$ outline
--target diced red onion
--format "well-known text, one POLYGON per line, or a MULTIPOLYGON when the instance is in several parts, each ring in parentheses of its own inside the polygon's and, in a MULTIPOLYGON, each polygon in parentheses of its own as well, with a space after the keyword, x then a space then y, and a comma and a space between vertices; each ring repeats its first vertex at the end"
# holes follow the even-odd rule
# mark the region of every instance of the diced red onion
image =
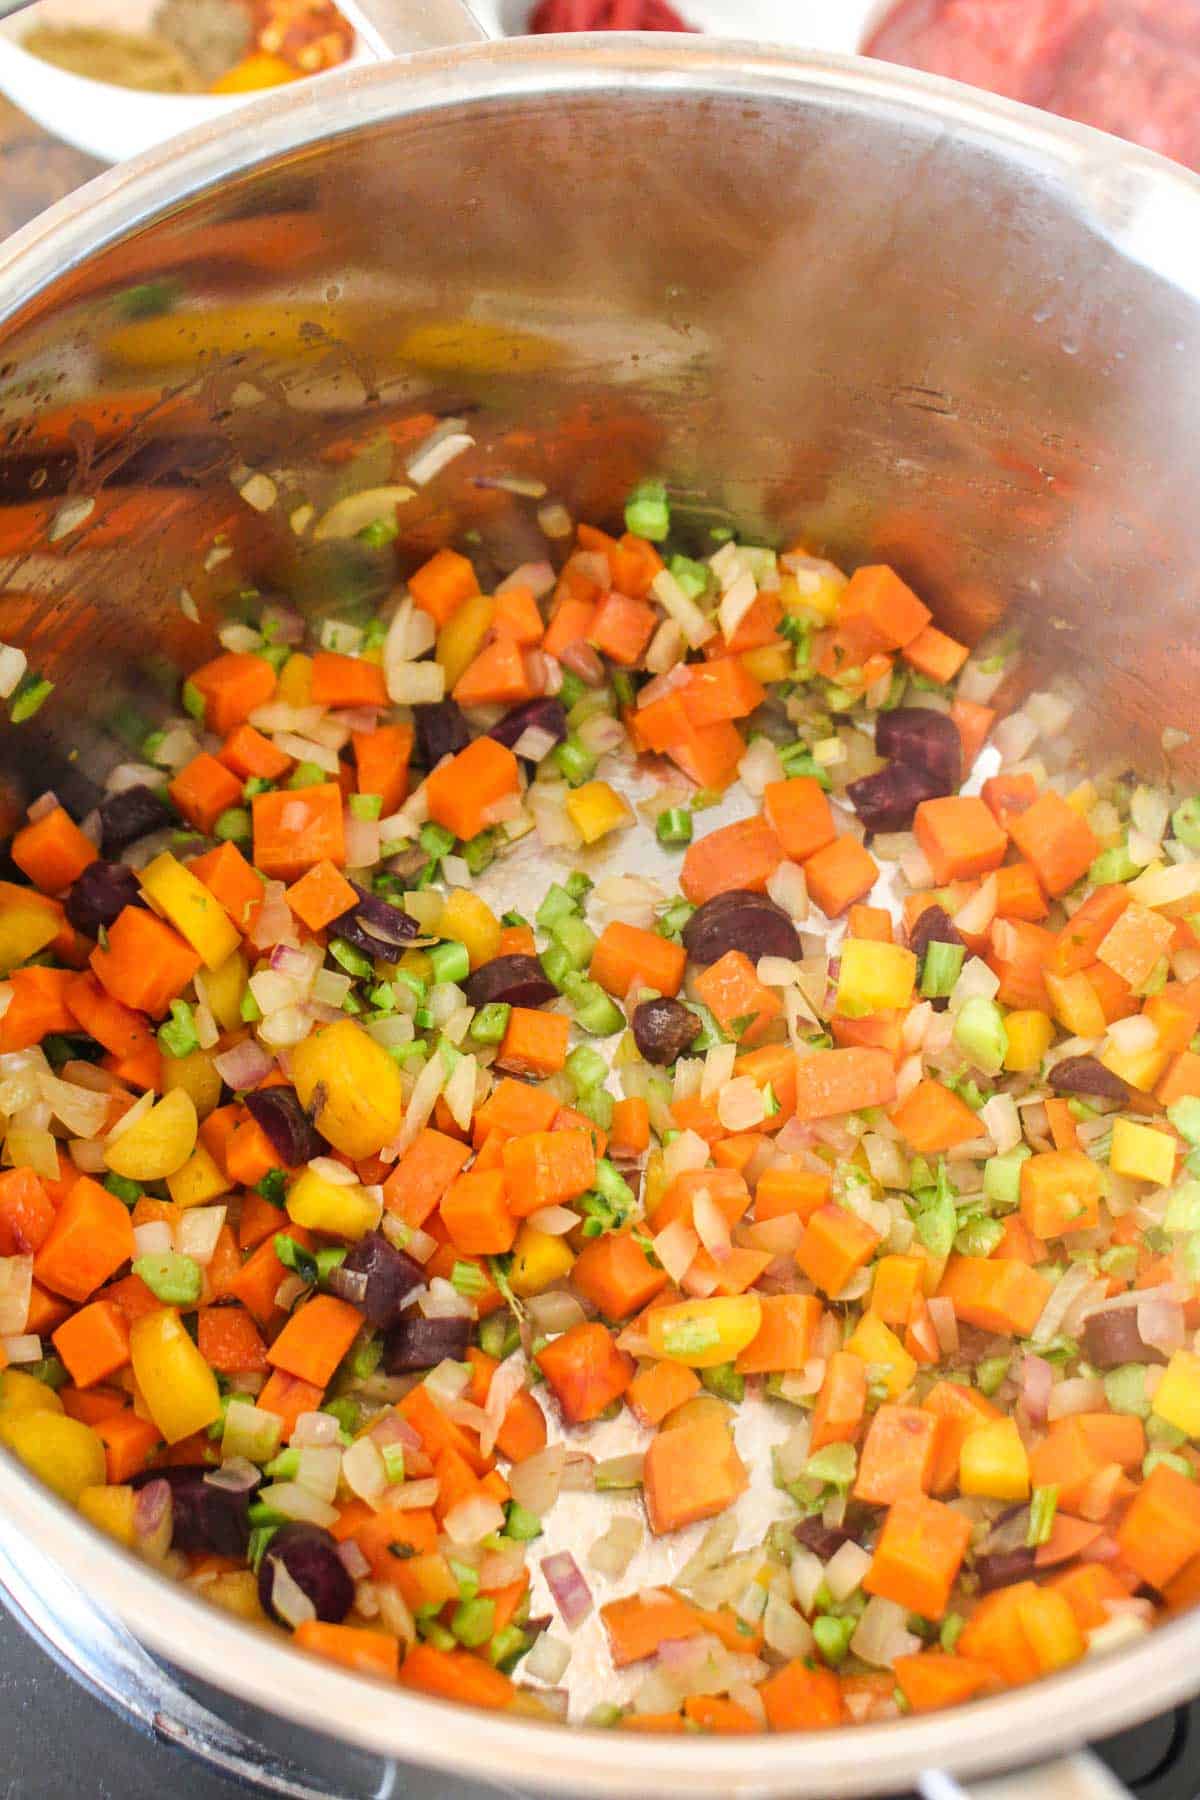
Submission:
POLYGON ((1048 1404, 1054 1383, 1053 1367, 1041 1357, 1027 1354, 1022 1361, 1020 1376, 1020 1395, 1024 1412, 1032 1424, 1041 1425, 1046 1422, 1048 1404))
POLYGON ((227 1086, 238 1091, 244 1091, 258 1086, 271 1072, 275 1065, 275 1059, 255 1038, 249 1037, 213 1059, 215 1069, 227 1086))
POLYGON ((948 1357, 955 1355, 959 1348, 959 1338, 957 1318, 952 1302, 948 1299, 934 1296, 927 1301, 928 1311, 936 1333, 941 1354, 948 1357))
POLYGON ((443 1521, 443 1528, 447 1536, 456 1544, 475 1544, 491 1534, 503 1530, 505 1516, 503 1508, 487 1494, 473 1494, 458 1503, 447 1512, 443 1521))
POLYGON ((483 1456, 490 1456, 510 1405, 525 1383, 527 1367, 523 1351, 517 1350, 504 1360, 493 1373, 489 1386, 484 1409, 484 1424, 480 1432, 480 1448, 483 1456))
POLYGON ((209 1485, 233 1493, 246 1492, 256 1486, 261 1478, 259 1469, 248 1458, 237 1456, 223 1463, 217 1468, 206 1471, 202 1479, 209 1485))
POLYGON ((32 1293, 33 1259, 31 1255, 0 1258, 0 1336, 15 1337, 25 1333, 32 1293))
POLYGON ((423 1510, 434 1506, 439 1494, 439 1482, 434 1478, 406 1480, 403 1484, 388 1490, 388 1506, 400 1510, 423 1510))
POLYGON ((1137 1307, 1137 1329, 1143 1342, 1169 1356, 1176 1350, 1182 1348, 1185 1341, 1185 1320, 1183 1308, 1178 1302, 1161 1296, 1142 1297, 1137 1307))
POLYGON ((172 1492, 167 1480, 152 1480, 138 1490, 134 1510, 134 1529, 137 1545, 142 1554, 153 1560, 161 1561, 169 1549, 172 1535, 172 1492))
POLYGON ((336 1554, 353 1581, 360 1581, 370 1574, 371 1566, 358 1544, 352 1539, 347 1539, 338 1545, 336 1554))
POLYGON ((653 1241, 654 1253, 672 1280, 677 1284, 682 1281, 699 1251, 700 1243, 697 1235, 682 1218, 674 1221, 656 1236, 653 1241))
POLYGON ((540 1566, 563 1622, 568 1630, 574 1631, 592 1612, 593 1602, 591 1592, 571 1552, 561 1551, 541 1560, 540 1566))
POLYGON ((547 561, 523 563, 501 582, 494 591, 497 598, 516 588, 523 588, 531 592, 535 600, 539 600, 552 590, 556 582, 554 567, 547 561))
POLYGON ((336 1446, 340 1441, 340 1430, 337 1419, 331 1414, 316 1411, 303 1413, 298 1416, 289 1440, 292 1448, 336 1446))

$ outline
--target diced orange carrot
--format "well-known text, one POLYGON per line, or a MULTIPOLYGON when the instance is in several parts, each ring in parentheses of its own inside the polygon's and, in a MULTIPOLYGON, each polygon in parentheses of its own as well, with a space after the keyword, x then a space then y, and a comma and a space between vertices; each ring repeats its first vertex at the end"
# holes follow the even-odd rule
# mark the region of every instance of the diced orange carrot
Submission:
POLYGON ((86 1388, 102 1381, 129 1362, 129 1329, 124 1314, 108 1300, 96 1300, 84 1306, 54 1331, 52 1341, 73 1382, 80 1388, 86 1388))
POLYGON ((431 818, 463 839, 473 838, 493 820, 494 810, 501 802, 518 793, 520 785, 518 761, 510 749, 489 737, 479 737, 429 776, 425 788, 431 818))
POLYGON ((988 1666, 959 1655, 933 1650, 927 1650, 919 1654, 897 1657, 892 1665, 896 1680, 911 1711, 917 1713, 933 1711, 963 1703, 993 1684, 996 1676, 988 1666))
POLYGON ((281 750, 268 738, 246 723, 236 727, 227 737, 218 754, 219 760, 243 781, 253 778, 277 781, 291 769, 294 759, 281 750))
POLYGON ((632 1359, 618 1349, 609 1332, 599 1323, 580 1323, 546 1344, 537 1354, 537 1360, 569 1423, 580 1424, 598 1417, 613 1401, 625 1394, 635 1371, 632 1359))
POLYGON ((932 680, 945 685, 953 681, 970 655, 967 647, 930 624, 926 626, 902 648, 903 659, 919 672, 932 680))
POLYGON ((790 779, 769 783, 763 793, 764 814, 787 858, 800 862, 834 842, 837 832, 829 804, 822 786, 812 777, 798 776, 790 779))
POLYGON ((696 996, 712 1013, 724 1030, 750 1045, 762 1037, 782 1012, 782 1002, 777 991, 758 981, 754 965, 741 950, 731 949, 692 980, 696 996))
MULTIPOLYGON (((367 1628, 327 1623, 318 1619, 306 1619, 294 1631, 293 1640, 298 1647, 355 1672, 394 1682, 400 1675, 398 1638, 367 1628)), ((465 1658, 469 1662, 479 1659, 465 1658)))
POLYGON ((323 930, 336 919, 358 904, 358 894, 341 873, 328 860, 316 864, 286 891, 285 897, 293 913, 314 933, 323 930))
POLYGON ((517 1223, 505 1200, 505 1176, 499 1170, 479 1171, 473 1170, 458 1175, 443 1196, 440 1205, 441 1219, 455 1247, 469 1255, 503 1255, 511 1248, 516 1237, 517 1223))
POLYGON ((942 1618, 970 1536, 970 1524, 966 1517, 946 1504, 923 1495, 905 1495, 890 1507, 869 1569, 862 1584, 865 1591, 886 1598, 932 1621, 942 1618))
POLYGON ((879 875, 878 865, 860 842, 849 833, 836 839, 810 855, 804 866, 809 896, 830 919, 838 917, 869 894, 879 875))
POLYGON ((268 878, 294 881, 316 864, 326 860, 340 867, 346 863, 342 789, 337 782, 325 782, 297 790, 271 791, 252 797, 254 864, 268 878))
POLYGON ((623 1000, 634 984, 674 998, 682 984, 687 958, 682 946, 653 932, 615 920, 605 927, 596 945, 589 968, 590 976, 611 994, 623 1000))
POLYGON ((832 1177, 784 1164, 776 1164, 762 1172, 755 1189, 755 1220, 762 1222, 795 1213, 803 1222, 831 1197, 832 1177))
POLYGON ((721 1512, 734 1503, 748 1485, 748 1475, 736 1449, 733 1434, 724 1418, 705 1417, 655 1435, 646 1452, 643 1473, 643 1489, 649 1524, 654 1535, 663 1535, 721 1512))
POLYGON ((327 650, 318 650, 313 654, 310 676, 311 703, 332 708, 387 707, 389 700, 382 667, 359 656, 347 655, 327 650))
POLYGON ((1174 922, 1134 901, 1121 912, 1097 947, 1096 959, 1134 989, 1142 988, 1170 948, 1174 932, 1174 922))
POLYGON ((543 1088, 505 1077, 498 1083, 483 1106, 476 1109, 473 1119, 474 1141, 478 1149, 491 1133, 499 1132, 506 1136, 517 1136, 527 1132, 549 1130, 560 1107, 557 1098, 543 1088))
POLYGON ((809 1357, 812 1340, 823 1311, 819 1301, 814 1295, 770 1294, 761 1297, 761 1323, 757 1335, 736 1358, 736 1371, 741 1374, 800 1371, 809 1357))
POLYGON ((121 1201, 89 1176, 80 1175, 70 1188, 60 1206, 52 1228, 35 1257, 34 1272, 38 1281, 55 1293, 77 1302, 85 1301, 134 1254, 133 1228, 128 1210, 121 1201))
POLYGON ((879 1233, 846 1208, 835 1204, 827 1204, 818 1208, 809 1218, 795 1258, 800 1269, 813 1283, 830 1297, 835 1299, 855 1273, 869 1261, 880 1241, 879 1233))
POLYGON ((209 729, 224 739, 248 718, 249 714, 270 701, 275 693, 277 677, 274 668, 265 658, 251 653, 230 652, 219 656, 193 672, 189 678, 190 685, 200 693, 205 703, 205 722, 209 729))
POLYGON ((545 625, 531 589, 519 585, 496 595, 491 629, 497 637, 505 637, 524 647, 530 647, 540 642, 544 634, 545 625))
POLYGON ((1099 1222, 1099 1203, 1102 1192, 1101 1168, 1081 1150, 1056 1150, 1032 1155, 1020 1166, 1021 1218, 1035 1237, 1045 1240, 1079 1230, 1093 1229, 1099 1222))
POLYGON ((921 1286, 926 1264, 921 1256, 890 1254, 880 1258, 874 1266, 869 1310, 893 1328, 904 1327, 909 1317, 913 1300, 921 1286))
POLYGON ((999 868, 996 872, 996 917, 1008 919, 1018 919, 1036 922, 1047 916, 1048 905, 1032 865, 1023 861, 999 868))
POLYGON ((798 1656, 777 1669, 759 1688, 770 1729, 780 1732, 830 1729, 843 1723, 846 1717, 839 1679, 834 1670, 812 1666, 798 1656))
POLYGON ((570 1021, 566 1015, 512 1006, 496 1061, 513 1072, 544 1078, 556 1073, 564 1066, 568 1052, 570 1021))
POLYGON ((931 623, 931 612, 892 569, 884 564, 860 567, 852 576, 841 597, 838 613, 838 631, 854 644, 860 656, 902 649, 913 642, 931 623))
POLYGON ((48 1034, 73 1031, 76 1022, 68 1003, 71 990, 78 977, 71 970, 55 969, 36 964, 13 970, 8 979, 9 1005, 0 1020, 0 1053, 13 1053, 39 1045, 48 1034))
POLYGON ((222 813, 239 805, 242 798, 242 785, 238 778, 212 755, 201 753, 182 768, 168 785, 170 798, 184 819, 202 833, 211 834, 222 813))
POLYGON ((652 1221, 655 1232, 659 1233, 678 1219, 690 1227, 694 1226, 693 1207, 696 1196, 701 1192, 706 1193, 732 1228, 750 1208, 750 1194, 744 1179, 736 1171, 725 1169, 700 1169, 684 1171, 677 1175, 662 1194, 653 1210, 652 1221))
POLYGON ((849 910, 847 922, 847 935, 863 940, 887 943, 893 943, 893 929, 891 915, 887 909, 856 903, 849 910))
POLYGON ((481 1658, 460 1650, 442 1651, 427 1643, 417 1643, 409 1649, 400 1672, 401 1684, 444 1699, 493 1711, 508 1710, 516 1697, 516 1691, 510 1679, 481 1658))
POLYGON ((985 1259, 951 1255, 938 1289, 940 1296, 951 1300, 959 1320, 999 1334, 1026 1336, 1031 1332, 1045 1306, 1051 1290, 1049 1283, 1035 1270, 1019 1260, 995 1258, 985 1259))
POLYGON ((379 795, 381 802, 381 815, 389 818, 405 801, 409 783, 409 766, 414 738, 413 726, 407 723, 377 726, 373 732, 354 732, 351 739, 355 758, 358 793, 379 795))
POLYGON ((611 1146, 615 1152, 629 1156, 639 1155, 649 1148, 649 1114, 647 1102, 638 1096, 632 1096, 614 1103, 611 1137, 611 1146))
POLYGON ((641 1424, 647 1427, 656 1427, 669 1414, 700 1392, 701 1382, 693 1370, 680 1364, 664 1361, 648 1364, 633 1378, 626 1395, 627 1402, 641 1424))
POLYGON ((888 1105, 895 1097, 896 1073, 894 1061, 886 1051, 870 1048, 847 1048, 821 1051, 800 1058, 797 1065, 795 1117, 803 1121, 819 1120, 871 1107, 888 1105))
POLYGON ((226 842, 196 858, 191 859, 187 865, 190 871, 218 900, 239 930, 245 932, 263 897, 264 881, 233 842, 226 842))
POLYGON ((1014 843, 1035 869, 1043 887, 1052 896, 1061 895, 1085 874, 1100 851, 1100 846, 1085 818, 1052 789, 1046 789, 1030 807, 1013 818, 1010 829, 1014 843))
MULTIPOLYGON (((613 591, 604 596, 597 606, 592 620, 590 638, 595 648, 619 666, 634 667, 640 663, 658 623, 658 615, 654 609, 641 600, 613 591)), ((710 723, 710 719, 697 719, 696 723, 710 723)), ((739 716, 722 713, 722 717, 739 716)))
POLYGON ((962 748, 962 767, 968 772, 973 766, 995 722, 996 714, 993 709, 957 696, 952 703, 949 716, 958 730, 962 748))
POLYGON ((914 1150, 925 1155, 947 1150, 981 1136, 983 1129, 977 1116, 957 1094, 931 1078, 923 1078, 892 1111, 892 1121, 914 1150))
POLYGON ((151 1032, 141 1015, 113 998, 93 976, 76 976, 67 986, 67 1008, 82 1029, 117 1057, 132 1057, 151 1043, 151 1032))
POLYGON ((1065 976, 1083 969, 1093 962, 1099 945, 1131 901, 1127 888, 1120 884, 1109 884, 1095 889, 1060 930, 1049 965, 1056 974, 1065 976))
POLYGON ((640 1244, 630 1234, 609 1232, 587 1242, 577 1258, 572 1271, 572 1285, 607 1320, 620 1321, 639 1311, 666 1286, 668 1278, 664 1270, 651 1264, 640 1244))
POLYGON ((783 858, 781 846, 773 830, 762 817, 756 816, 722 827, 694 841, 687 850, 680 876, 680 886, 687 899, 699 905, 721 893, 735 889, 764 892, 769 879, 783 858))
POLYGON ((13 837, 9 851, 12 860, 36 887, 49 894, 57 894, 72 884, 85 869, 98 859, 98 849, 73 822, 60 804, 23 827, 13 837))
POLYGON ((0 1172, 0 1256, 7 1257, 32 1254, 39 1250, 50 1233, 57 1213, 41 1179, 32 1169, 16 1168, 0 1172))
POLYGON ((1200 1486, 1168 1464, 1158 1462, 1136 1493, 1116 1533, 1123 1557, 1150 1586, 1162 1591, 1200 1551, 1200 1486))
POLYGON ((837 1351, 828 1359, 825 1375, 813 1414, 810 1447, 814 1451, 834 1442, 851 1442, 856 1438, 864 1416, 867 1393, 866 1366, 860 1357, 850 1352, 837 1351))
POLYGON ((201 1306, 198 1315, 198 1346, 206 1362, 219 1373, 232 1375, 247 1372, 268 1374, 268 1366, 265 1345, 253 1320, 242 1305, 201 1306))
POLYGON ((492 705, 511 706, 531 699, 540 689, 534 679, 522 647, 512 636, 504 635, 495 638, 479 652, 460 676, 453 689, 453 697, 458 704, 467 708, 492 705))
POLYGON ((408 587, 418 607, 429 614, 439 627, 444 626, 462 604, 480 591, 474 569, 467 558, 449 549, 441 549, 424 565, 409 576, 408 587))
POLYGON ((903 1496, 926 1493, 931 1489, 939 1422, 932 1413, 917 1407, 884 1403, 873 1415, 860 1455, 854 1490, 854 1498, 871 1505, 888 1506, 903 1496))
POLYGON ((766 698, 766 690, 746 669, 738 656, 729 655, 702 663, 688 665, 689 679, 678 691, 685 714, 693 727, 700 729, 726 721, 748 717, 766 698))
POLYGON ((1008 830, 1011 815, 1027 810, 1037 797, 1038 789, 1034 776, 1027 772, 993 776, 983 782, 981 789, 981 797, 1003 829, 1008 830))
POLYGON ((987 873, 999 867, 1004 859, 1008 838, 981 798, 959 795, 924 801, 917 807, 913 827, 919 845, 928 860, 936 882, 942 884, 966 877, 987 873))
POLYGON ((1155 1089, 1155 1097, 1163 1107, 1171 1106, 1178 1099, 1189 1096, 1200 1097, 1200 1056, 1188 1049, 1176 1055, 1155 1089))
POLYGON ((161 1442, 161 1436, 154 1424, 139 1417, 130 1409, 123 1410, 95 1423, 94 1428, 105 1445, 107 1479, 110 1484, 122 1485, 145 1468, 151 1455, 161 1442))
POLYGON ((362 1327, 362 1316, 356 1308, 332 1295, 317 1294, 293 1314, 269 1348, 268 1359, 275 1368, 318 1386, 326 1385, 362 1327))
MULTIPOLYGON (((276 1295, 288 1272, 276 1254, 273 1235, 263 1241, 243 1265, 232 1291, 259 1325, 268 1329, 278 1314, 276 1295)), ((289 1224, 285 1233, 306 1249, 312 1249, 312 1236, 303 1228, 289 1224)), ((281 1226, 285 1215, 280 1214, 281 1226)))
POLYGON ((456 1176, 460 1173, 470 1154, 468 1146, 434 1129, 423 1128, 383 1184, 384 1201, 387 1209, 415 1228, 423 1227, 456 1176))

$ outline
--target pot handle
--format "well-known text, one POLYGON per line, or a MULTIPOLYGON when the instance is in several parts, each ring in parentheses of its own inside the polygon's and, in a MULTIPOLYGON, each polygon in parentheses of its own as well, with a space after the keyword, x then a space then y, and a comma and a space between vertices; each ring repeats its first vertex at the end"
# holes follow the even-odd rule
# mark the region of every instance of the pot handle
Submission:
POLYGON ((965 1785, 943 1771, 927 1771, 916 1784, 923 1800, 1027 1800, 1034 1794, 1041 1800, 1131 1800, 1128 1791, 1100 1759, 1089 1750, 1080 1750, 1046 1765, 965 1785))
POLYGON ((490 34, 481 24, 464 0, 346 0, 339 8, 373 54, 383 61, 409 53, 465 45, 487 40, 490 34))

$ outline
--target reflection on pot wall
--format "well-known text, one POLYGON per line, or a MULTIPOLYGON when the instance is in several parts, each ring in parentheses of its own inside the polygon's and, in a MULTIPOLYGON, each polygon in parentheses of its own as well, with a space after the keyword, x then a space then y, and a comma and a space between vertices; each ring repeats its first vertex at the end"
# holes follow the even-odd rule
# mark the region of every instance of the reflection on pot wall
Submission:
POLYGON ((324 613, 355 610, 445 541, 469 547, 485 583, 543 548, 544 507, 613 519, 630 484, 648 470, 665 474, 698 539, 728 514, 846 561, 892 560, 955 632, 976 641, 1000 620, 1018 623, 1055 665, 1105 683, 1108 736, 1150 756, 1164 724, 1187 727, 1196 660, 1184 623, 1194 603, 1200 516, 1188 454, 1200 333, 1192 302, 1108 243, 1068 187, 1050 188, 970 131, 951 133, 914 114, 872 115, 832 88, 804 108, 693 90, 663 74, 638 89, 456 105, 339 137, 223 185, 63 275, 0 339, 0 639, 20 643, 57 688, 35 721, 5 732, 11 806, 52 784, 71 805, 90 805, 94 775, 136 747, 165 704, 173 670, 209 655, 214 626, 248 586, 283 589, 324 613), (396 545, 377 548, 321 530, 331 505, 363 486, 405 486, 396 545), (407 473, 419 447, 451 418, 475 443, 429 480, 407 473))

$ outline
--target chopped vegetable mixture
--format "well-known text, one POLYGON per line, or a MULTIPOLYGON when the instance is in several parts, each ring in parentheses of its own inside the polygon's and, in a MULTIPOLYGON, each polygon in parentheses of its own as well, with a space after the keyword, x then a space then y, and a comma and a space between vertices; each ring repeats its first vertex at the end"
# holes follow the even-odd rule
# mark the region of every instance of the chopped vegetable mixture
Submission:
MULTIPOLYGON (((798 544, 779 554, 721 531, 679 547, 667 488, 649 481, 630 496, 619 537, 545 508, 548 555, 481 589, 470 558, 441 548, 357 624, 259 600, 183 684, 179 712, 112 773, 99 808, 79 823, 47 793, 10 845, 24 883, 0 884, 0 1440, 104 1533, 227 1609, 346 1667, 484 1707, 566 1718, 574 1633, 599 1609, 613 1668, 634 1678, 586 1722, 659 1733, 811 1729, 945 1707, 1027 1681, 1145 1632, 1200 1591, 1200 804, 1109 771, 1081 777, 1064 748, 1070 698, 1036 692, 1004 717, 991 702, 1019 668, 1016 646, 957 643, 891 567, 843 572, 798 544), (492 910, 477 886, 535 848, 558 859, 534 916, 492 910), (747 1530, 746 1398, 772 1413, 773 1522, 747 1530), (572 1551, 538 1549, 546 1519, 583 1489, 612 1504, 607 1530, 572 1551), (627 865, 638 818, 678 868, 672 891, 627 865), (647 1537, 680 1547, 670 1585, 645 1589, 630 1574, 647 1537), (638 1449, 597 1456, 605 1421, 623 1416, 638 1449)), ((405 488, 340 499, 339 527, 390 556, 405 488)), ((13 720, 52 688, 3 650, 13 720)), ((410 456, 429 478, 456 450, 444 431, 410 456)))

